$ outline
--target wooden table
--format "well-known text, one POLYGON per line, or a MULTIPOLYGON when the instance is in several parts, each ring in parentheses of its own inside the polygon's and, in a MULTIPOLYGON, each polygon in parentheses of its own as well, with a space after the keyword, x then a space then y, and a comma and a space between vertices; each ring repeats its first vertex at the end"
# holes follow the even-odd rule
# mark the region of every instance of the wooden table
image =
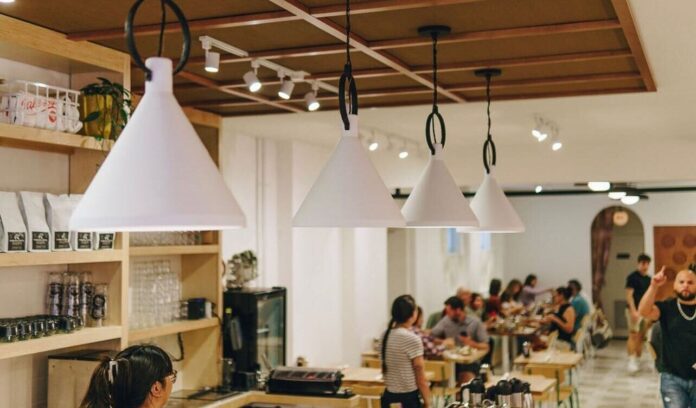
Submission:
MULTIPOLYGON (((544 401, 548 401, 555 391, 556 385, 556 381, 557 380, 538 375, 529 375, 517 372, 510 373, 510 378, 516 378, 522 381, 530 384, 530 389, 536 405, 538 403, 544 401)), ((494 385, 504 377, 500 376, 490 376, 485 386, 488 388, 494 385)))
MULTIPOLYGON (((372 385, 384 385, 384 381, 381 369, 361 367, 348 367, 341 370, 343 374, 342 385, 349 386, 353 384, 372 385)), ((425 375, 427 380, 432 381, 435 377, 435 373, 426 370, 425 375)))
POLYGON ((535 333, 539 329, 534 327, 525 327, 511 331, 499 330, 493 328, 489 329, 489 335, 500 337, 501 339, 502 351, 501 349, 502 366, 503 372, 508 372, 512 369, 511 356, 516 356, 518 352, 517 347, 516 338, 529 336, 535 333))
POLYGON ((259 391, 251 391, 239 395, 215 402, 211 402, 202 406, 206 408, 241 408, 253 403, 280 405, 295 405, 305 407, 330 408, 358 408, 360 403, 360 396, 353 396, 349 398, 338 398, 292 395, 270 394, 259 391))
POLYGON ((530 364, 540 364, 552 366, 564 369, 571 369, 577 366, 582 360, 583 356, 582 354, 569 351, 542 351, 540 352, 532 352, 529 358, 527 358, 522 355, 518 356, 514 361, 515 364, 523 365, 530 364))

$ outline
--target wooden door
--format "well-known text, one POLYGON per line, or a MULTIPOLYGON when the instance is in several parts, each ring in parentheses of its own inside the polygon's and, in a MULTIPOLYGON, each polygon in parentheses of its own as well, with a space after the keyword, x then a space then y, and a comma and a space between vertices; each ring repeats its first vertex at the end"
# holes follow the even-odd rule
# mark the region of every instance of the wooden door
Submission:
POLYGON ((655 272, 659 271, 662 266, 666 266, 666 273, 668 277, 668 284, 662 287, 658 295, 658 299, 662 299, 673 296, 673 282, 677 273, 678 272, 687 268, 690 263, 696 263, 696 226, 670 226, 660 227, 656 226, 654 229, 654 260, 655 272))

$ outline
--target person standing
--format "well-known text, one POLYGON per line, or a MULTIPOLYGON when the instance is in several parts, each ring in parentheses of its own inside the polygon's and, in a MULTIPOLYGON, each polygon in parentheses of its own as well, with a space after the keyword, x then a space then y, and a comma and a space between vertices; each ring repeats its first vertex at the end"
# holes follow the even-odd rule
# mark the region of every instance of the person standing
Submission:
POLYGON ((424 363, 424 351, 421 339, 410 330, 418 318, 417 304, 411 295, 401 295, 394 300, 391 310, 391 319, 381 341, 381 348, 382 370, 385 386, 385 390, 381 398, 381 408, 388 408, 394 404, 398 404, 403 408, 429 408, 431 400, 429 386, 425 376, 424 363))
POLYGON ((675 278, 673 289, 676 297, 656 303, 655 299, 659 288, 668 281, 663 269, 654 276, 639 305, 638 309, 641 316, 654 321, 659 321, 662 337, 661 358, 660 389, 665 408, 696 408, 696 271, 688 269, 680 271, 675 278))
POLYGON ((626 318, 629 330, 629 338, 627 344, 627 350, 629 358, 628 363, 628 371, 633 374, 639 371, 639 360, 642 354, 643 344, 646 334, 651 324, 650 320, 642 318, 638 312, 638 306, 642 298, 650 286, 651 279, 648 273, 651 260, 650 256, 643 253, 638 256, 637 270, 628 275, 626 280, 625 291, 627 305, 626 312, 626 318))

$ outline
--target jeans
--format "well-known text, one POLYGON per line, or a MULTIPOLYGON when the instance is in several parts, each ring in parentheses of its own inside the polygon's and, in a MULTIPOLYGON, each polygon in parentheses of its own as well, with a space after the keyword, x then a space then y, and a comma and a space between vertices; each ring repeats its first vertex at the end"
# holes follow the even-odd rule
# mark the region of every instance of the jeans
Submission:
POLYGON ((665 408, 696 408, 696 379, 684 379, 669 373, 663 372, 661 375, 661 379, 660 386, 663 403, 665 408))

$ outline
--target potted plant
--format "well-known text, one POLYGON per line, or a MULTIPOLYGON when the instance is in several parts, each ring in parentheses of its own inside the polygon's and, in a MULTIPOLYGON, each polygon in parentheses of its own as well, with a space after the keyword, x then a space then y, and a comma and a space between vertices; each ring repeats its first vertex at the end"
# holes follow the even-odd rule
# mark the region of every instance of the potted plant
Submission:
POLYGON ((89 84, 81 89, 80 111, 82 120, 84 124, 83 131, 85 135, 92 136, 98 139, 117 139, 128 120, 132 105, 130 91, 126 90, 121 83, 114 82, 102 77, 97 78, 102 82, 89 84))

